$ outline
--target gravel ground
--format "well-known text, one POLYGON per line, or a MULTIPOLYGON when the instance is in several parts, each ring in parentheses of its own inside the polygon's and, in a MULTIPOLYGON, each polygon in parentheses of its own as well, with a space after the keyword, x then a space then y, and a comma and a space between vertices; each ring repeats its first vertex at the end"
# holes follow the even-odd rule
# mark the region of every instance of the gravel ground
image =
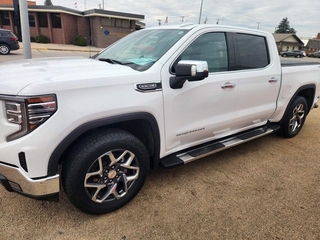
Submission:
POLYGON ((115 240, 152 239, 296 239, 320 239, 320 163, 318 155, 320 126, 318 122, 320 110, 312 110, 303 129, 297 137, 290 139, 284 139, 276 135, 270 135, 174 169, 151 171, 143 189, 133 201, 118 211, 102 216, 87 215, 78 211, 68 201, 62 192, 60 203, 31 200, 9 192, 0 187, 0 239, 56 239, 111 239, 115 240))

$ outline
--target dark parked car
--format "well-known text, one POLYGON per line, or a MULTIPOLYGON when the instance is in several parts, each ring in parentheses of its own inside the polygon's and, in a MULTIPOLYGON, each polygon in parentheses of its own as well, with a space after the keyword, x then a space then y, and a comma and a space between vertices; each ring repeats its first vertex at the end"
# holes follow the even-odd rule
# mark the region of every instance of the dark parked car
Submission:
POLYGON ((316 57, 320 58, 320 51, 318 51, 316 52, 311 53, 307 56, 310 57, 316 57))
POLYGON ((292 57, 301 58, 305 56, 305 52, 300 50, 291 50, 293 51, 281 52, 280 51, 280 55, 283 57, 292 57))
POLYGON ((0 29, 0 54, 4 55, 9 54, 11 50, 17 50, 21 47, 19 45, 17 36, 13 34, 10 30, 2 29, 0 29))

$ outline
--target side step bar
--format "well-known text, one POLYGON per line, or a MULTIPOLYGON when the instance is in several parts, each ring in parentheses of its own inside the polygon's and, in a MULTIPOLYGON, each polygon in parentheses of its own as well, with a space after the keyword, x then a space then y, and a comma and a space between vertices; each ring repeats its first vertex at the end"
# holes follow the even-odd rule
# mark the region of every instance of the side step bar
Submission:
POLYGON ((190 149, 184 152, 180 152, 177 154, 173 154, 166 157, 161 160, 161 165, 166 168, 170 168, 188 163, 194 161, 212 154, 240 144, 272 133, 277 131, 280 127, 275 124, 268 124, 268 125, 234 135, 232 137, 226 138, 222 140, 212 142, 208 144, 202 145, 199 147, 190 149))

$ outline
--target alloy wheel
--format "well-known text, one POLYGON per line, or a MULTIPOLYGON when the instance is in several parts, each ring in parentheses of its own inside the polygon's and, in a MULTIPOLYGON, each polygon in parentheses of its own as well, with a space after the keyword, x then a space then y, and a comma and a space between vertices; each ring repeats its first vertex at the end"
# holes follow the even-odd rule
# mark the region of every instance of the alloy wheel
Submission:
POLYGON ((119 199, 126 195, 136 179, 139 177, 139 166, 137 166, 137 162, 135 156, 135 154, 127 150, 113 150, 104 154, 95 160, 88 170, 85 176, 84 185, 87 194, 91 200, 98 203, 102 203, 108 201, 119 199))
POLYGON ((299 104, 293 109, 292 116, 289 122, 289 127, 292 132, 294 132, 301 127, 302 123, 303 123, 303 119, 305 116, 305 110, 303 104, 299 104))

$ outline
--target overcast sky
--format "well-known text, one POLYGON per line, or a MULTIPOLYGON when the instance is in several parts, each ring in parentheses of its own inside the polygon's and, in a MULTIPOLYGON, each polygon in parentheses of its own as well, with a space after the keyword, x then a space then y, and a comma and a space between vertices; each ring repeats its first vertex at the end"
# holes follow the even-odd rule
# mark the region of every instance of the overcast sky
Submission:
MULTIPOLYGON (((264 30, 269 32, 273 32, 283 18, 287 17, 290 22, 290 27, 293 27, 297 32, 298 37, 315 37, 320 30, 320 6, 317 2, 320 0, 304 0, 300 1, 286 0, 203 0, 201 19, 202 24, 207 18, 207 24, 218 24, 246 27, 264 30)), ((51 0, 53 4, 75 9, 75 5, 81 11, 95 8, 98 9, 100 3, 102 7, 104 1, 104 9, 107 10, 131 13, 144 15, 145 19, 146 27, 154 26, 158 25, 158 20, 160 18, 162 25, 165 21, 168 16, 168 24, 181 24, 182 21, 189 22, 198 23, 199 19, 201 4, 202 0, 180 0, 182 1, 164 0, 158 1, 154 0, 59 0, 51 0)), ((37 0, 37 5, 43 5, 44 0, 37 0)))

